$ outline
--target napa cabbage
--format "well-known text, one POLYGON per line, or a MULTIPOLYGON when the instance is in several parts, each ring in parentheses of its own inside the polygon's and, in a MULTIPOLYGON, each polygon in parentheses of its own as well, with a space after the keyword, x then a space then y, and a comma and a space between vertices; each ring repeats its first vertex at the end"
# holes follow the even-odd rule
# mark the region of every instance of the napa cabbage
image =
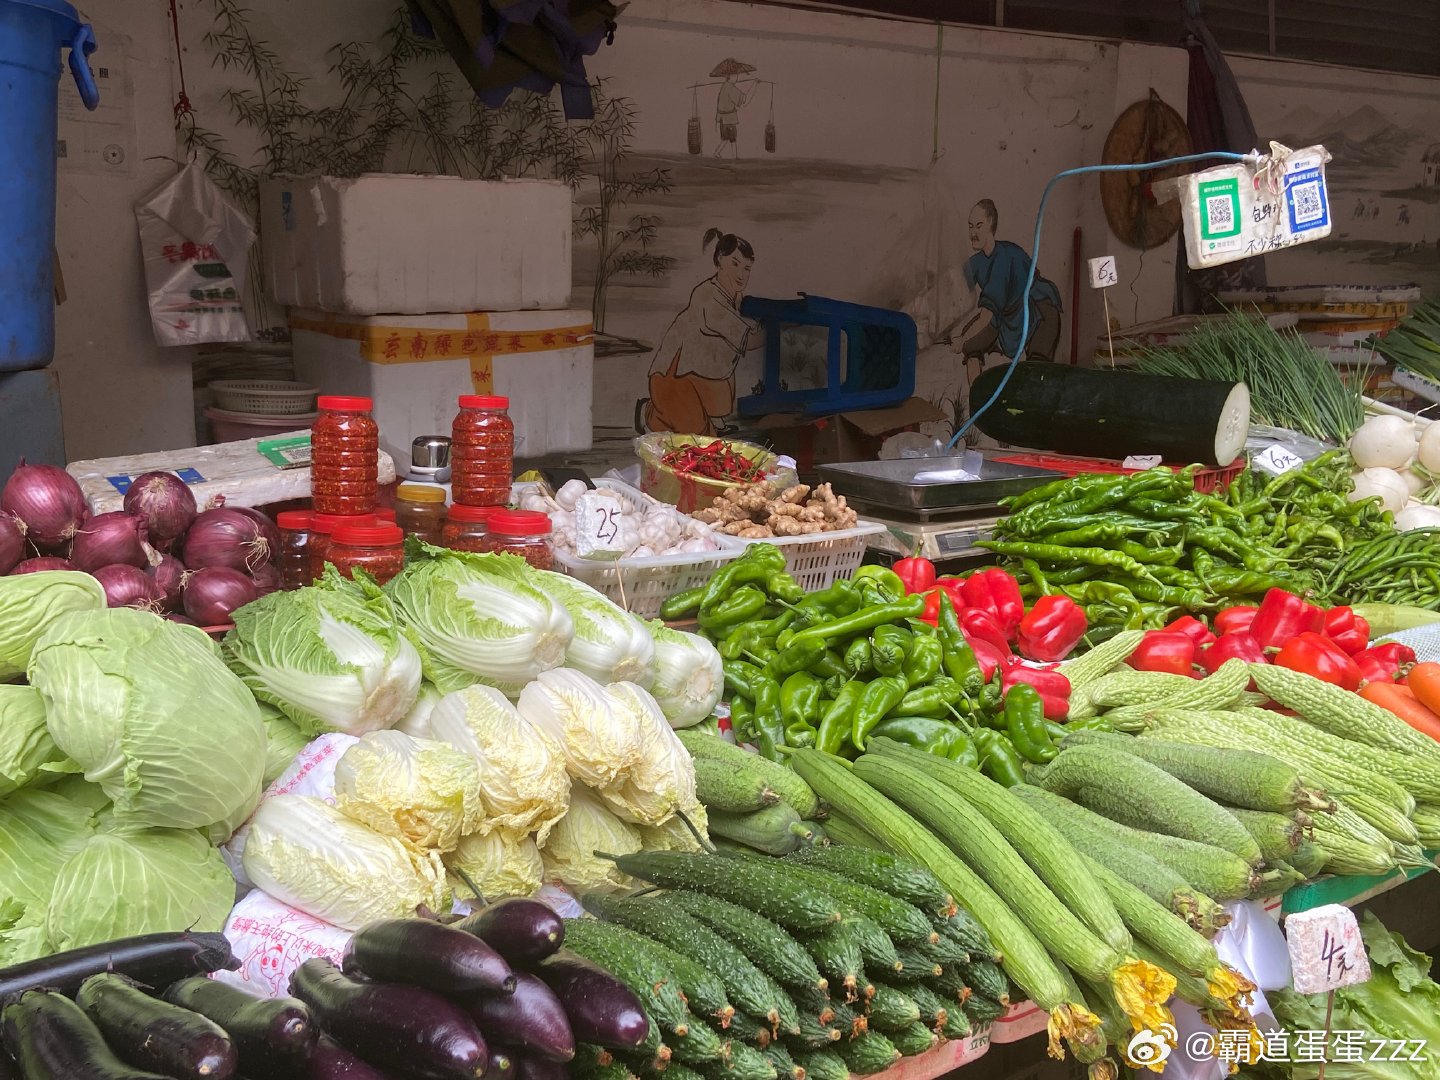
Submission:
POLYGON ((691 756, 670 727, 655 700, 647 691, 632 683, 618 682, 604 688, 616 714, 628 716, 638 734, 639 753, 634 764, 612 783, 598 792, 610 809, 624 820, 642 825, 657 826, 669 820, 678 809, 697 802, 695 773, 691 756))
POLYGON ((585 673, 600 683, 627 681, 649 688, 655 676, 655 646, 650 632, 641 621, 586 584, 565 575, 547 571, 536 571, 534 576, 537 586, 566 608, 574 624, 575 631, 566 652, 565 666, 585 673))
POLYGON ((502 829, 496 829, 486 833, 475 833, 463 838, 456 850, 443 857, 450 874, 450 883, 456 898, 492 902, 501 898, 531 896, 543 883, 544 869, 541 853, 532 837, 502 829))
POLYGON ((600 800, 579 782, 572 785, 568 811, 556 826, 542 852, 546 879, 564 885, 572 890, 610 892, 624 891, 634 887, 634 879, 620 871, 613 862, 596 854, 600 852, 617 856, 634 853, 642 849, 642 838, 638 829, 610 812, 600 800))
POLYGON ((464 835, 477 830, 484 816, 479 768, 473 758, 445 743, 412 737, 396 731, 369 732, 343 753, 335 767, 334 782, 337 809, 383 835, 393 835, 416 847, 452 851, 464 835))
POLYGON ((700 724, 712 714, 724 690, 722 659, 714 645, 701 636, 669 628, 659 620, 651 620, 648 625, 654 644, 656 673, 650 689, 672 729, 682 729, 700 724))
POLYGON ((641 751, 641 734, 636 717, 627 711, 615 709, 603 686, 583 673, 568 668, 544 672, 521 692, 517 705, 520 714, 562 749, 569 775, 597 789, 613 784, 638 761, 641 751))

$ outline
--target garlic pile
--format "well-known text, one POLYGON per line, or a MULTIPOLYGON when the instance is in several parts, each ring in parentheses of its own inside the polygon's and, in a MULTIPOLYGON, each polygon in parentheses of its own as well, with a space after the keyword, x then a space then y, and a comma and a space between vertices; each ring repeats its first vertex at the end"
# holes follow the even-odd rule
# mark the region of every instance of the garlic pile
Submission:
MULTIPOLYGON (((624 553, 622 558, 640 558, 691 553, 698 554, 720 550, 720 545, 709 527, 667 505, 639 499, 633 495, 613 488, 599 489, 615 498, 622 506, 617 545, 624 553)), ((575 510, 578 499, 589 490, 582 480, 569 480, 552 497, 536 489, 522 495, 520 509, 546 513, 552 521, 552 545, 558 550, 574 555, 576 536, 575 510)))

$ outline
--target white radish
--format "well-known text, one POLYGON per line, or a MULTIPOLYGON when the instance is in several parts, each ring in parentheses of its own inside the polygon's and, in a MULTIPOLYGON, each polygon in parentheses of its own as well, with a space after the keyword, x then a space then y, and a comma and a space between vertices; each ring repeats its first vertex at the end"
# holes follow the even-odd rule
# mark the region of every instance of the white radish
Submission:
POLYGON ((1419 464, 1427 470, 1433 473, 1440 473, 1440 421, 1427 425, 1420 438, 1418 453, 1419 464))
POLYGON ((1372 467, 1353 474, 1353 490, 1348 496, 1348 501, 1355 502, 1371 498, 1380 498, 1383 509, 1399 514, 1410 499, 1410 492, 1403 477, 1393 469, 1372 467))
POLYGON ((1434 507, 1418 502, 1411 502, 1397 514, 1395 521, 1396 526, 1401 532, 1424 528, 1440 528, 1440 508, 1434 507))
POLYGON ((1405 467, 1413 460, 1416 450, 1416 437, 1412 422, 1395 416, 1379 415, 1367 419, 1351 437, 1350 450, 1356 465, 1362 469, 1380 468, 1397 469, 1405 467))

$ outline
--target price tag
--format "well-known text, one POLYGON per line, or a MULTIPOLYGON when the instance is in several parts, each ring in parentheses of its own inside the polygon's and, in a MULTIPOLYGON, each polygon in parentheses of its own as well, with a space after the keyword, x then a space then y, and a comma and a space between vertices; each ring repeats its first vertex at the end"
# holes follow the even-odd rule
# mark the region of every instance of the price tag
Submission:
POLYGON ((1271 444, 1252 459, 1253 466, 1273 476, 1280 476, 1304 465, 1303 459, 1278 444, 1271 444))
POLYGON ((1132 455, 1125 458, 1122 464, 1124 468, 1143 470, 1153 468, 1161 464, 1163 459, 1161 455, 1132 455))
POLYGON ((581 558, 604 559, 618 559, 624 552, 620 537, 623 509, 622 504, 613 496, 597 490, 584 493, 576 500, 576 552, 581 558))
POLYGON ((1115 256, 1107 255, 1101 257, 1090 259, 1088 264, 1091 287, 1097 289, 1108 288, 1118 284, 1118 274, 1115 256))
POLYGON ((1353 911, 1344 905, 1334 904, 1288 915, 1284 923, 1291 963, 1294 989, 1300 993, 1319 993, 1369 981, 1371 972, 1368 959, 1353 911))

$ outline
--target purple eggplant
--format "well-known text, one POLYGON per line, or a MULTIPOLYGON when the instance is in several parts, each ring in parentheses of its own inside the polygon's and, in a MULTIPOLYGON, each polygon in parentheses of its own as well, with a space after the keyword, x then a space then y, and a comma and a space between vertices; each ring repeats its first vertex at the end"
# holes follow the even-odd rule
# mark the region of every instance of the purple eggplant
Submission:
POLYGON ((238 1066, 238 1054, 229 1034, 212 1021, 193 1011, 152 997, 123 975, 102 973, 85 981, 75 1001, 100 1030, 106 1041, 122 1059, 136 1066, 183 1080, 230 1080, 238 1066))
POLYGON ((298 1075, 314 1051, 320 1030, 305 1004, 292 998, 260 999, 234 987, 202 977, 179 980, 166 988, 162 996, 166 1002, 197 1013, 218 1025, 229 1035, 239 1053, 240 1069, 251 1076, 266 1075, 298 1075))
POLYGON ((14 1056, 26 1080, 167 1080, 163 1075, 134 1068, 118 1058, 105 1042, 99 1030, 76 1004, 59 993, 30 990, 6 1006, 3 1012, 3 1035, 5 1045, 14 1056))
POLYGON ((564 921, 547 905, 539 901, 521 898, 510 898, 491 904, 457 924, 457 928, 480 938, 513 964, 528 966, 556 952, 564 942, 564 921))
POLYGON ((326 1035, 322 1035, 317 1043, 304 1076, 308 1080, 393 1080, 394 1074, 384 1072, 355 1055, 326 1035))
POLYGON ((405 984, 361 981, 344 974, 325 958, 314 958, 301 964, 291 975, 290 991, 309 1006, 321 1026, 349 1049, 371 1063, 424 1080, 478 1080, 485 1072, 489 1061, 486 1043, 474 1021, 462 1008, 433 991, 405 984))
POLYGON ((341 961, 344 973, 380 981, 409 983, 447 994, 484 990, 508 994, 515 989, 516 978, 506 960, 485 941, 458 928, 423 919, 388 919, 370 923, 352 936, 341 961))
POLYGON ((516 1068, 516 1060, 518 1055, 507 1048, 498 1048, 492 1045, 490 1049, 490 1061, 482 1080, 514 1080, 516 1068))
POLYGON ((644 1044, 649 1034, 649 1021, 639 999, 631 989, 607 971, 571 952, 562 950, 536 965, 534 972, 552 991, 563 1006, 575 1040, 613 1049, 634 1049, 644 1044))
POLYGON ((503 1039, 506 1044, 520 1049, 524 1057, 535 1057, 558 1062, 567 1062, 575 1056, 575 1040, 563 1005, 543 980, 534 974, 521 972, 512 993, 501 995, 474 994, 467 996, 461 1001, 480 1026, 490 1037, 503 1039))
POLYGON ((237 970, 239 965, 225 936, 219 933, 167 932, 128 938, 59 953, 0 970, 0 1003, 31 989, 50 989, 73 995, 90 976, 111 971, 122 973, 145 985, 158 986, 192 975, 205 975, 218 970, 237 970))

